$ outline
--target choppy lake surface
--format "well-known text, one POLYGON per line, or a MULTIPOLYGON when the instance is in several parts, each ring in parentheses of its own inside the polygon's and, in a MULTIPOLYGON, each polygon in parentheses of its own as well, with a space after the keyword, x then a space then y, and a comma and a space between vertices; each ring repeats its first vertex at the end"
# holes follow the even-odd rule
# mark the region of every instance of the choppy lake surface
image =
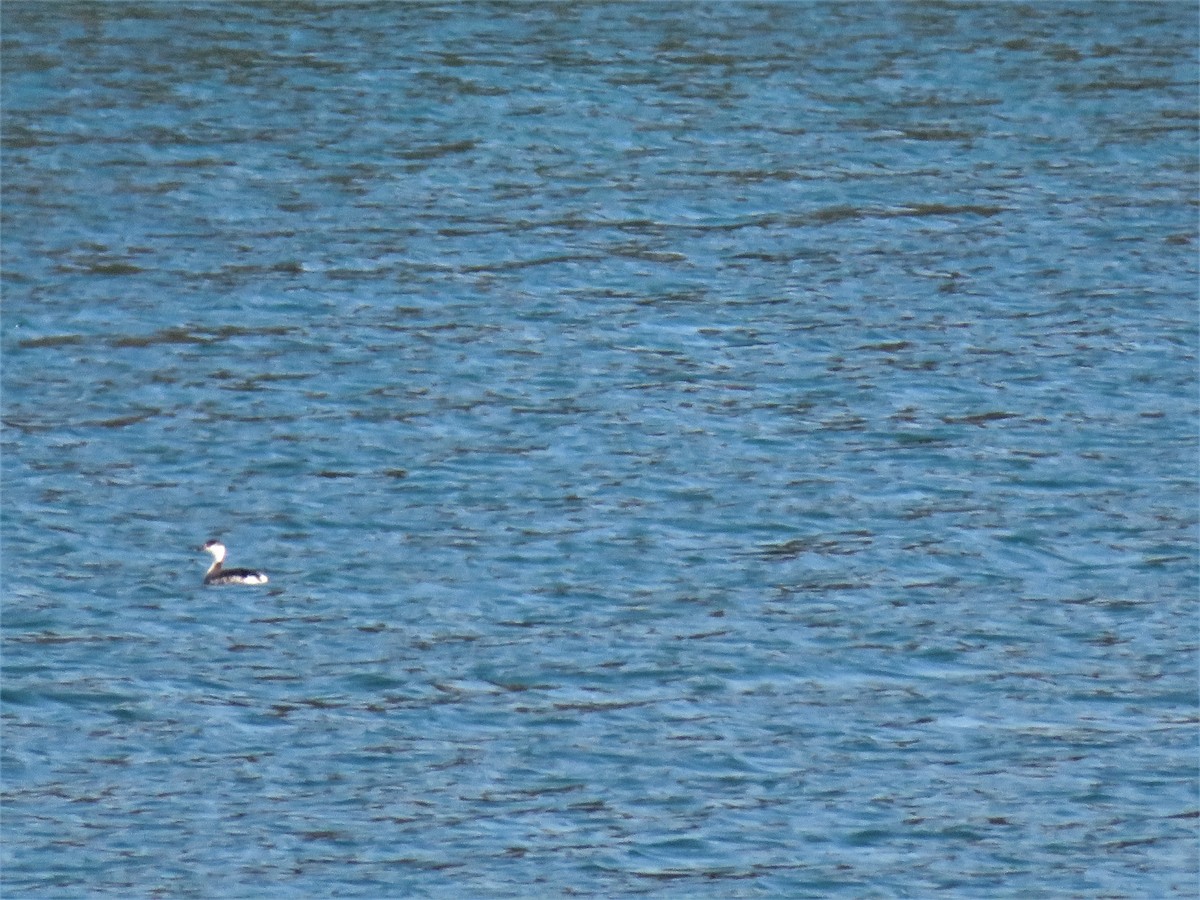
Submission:
POLYGON ((715 897, 1193 897, 1197 870, 1197 589, 1196 12, 1194 4, 911 5, 252 5, 4 4, 3 45, 3 884, 5 896, 715 897), (220 535, 232 563, 269 569, 266 588, 203 589, 201 542, 220 535))

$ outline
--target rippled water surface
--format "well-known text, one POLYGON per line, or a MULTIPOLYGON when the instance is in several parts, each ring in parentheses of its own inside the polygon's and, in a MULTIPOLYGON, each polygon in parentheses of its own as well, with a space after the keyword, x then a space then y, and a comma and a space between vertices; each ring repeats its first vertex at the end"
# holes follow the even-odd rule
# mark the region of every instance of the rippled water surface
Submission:
POLYGON ((8 4, 3 5, 3 884, 5 896, 707 897, 1193 897, 1197 870, 1197 14, 1194 4, 777 5, 8 4), (201 542, 219 535, 233 563, 269 569, 265 588, 203 588, 201 542))

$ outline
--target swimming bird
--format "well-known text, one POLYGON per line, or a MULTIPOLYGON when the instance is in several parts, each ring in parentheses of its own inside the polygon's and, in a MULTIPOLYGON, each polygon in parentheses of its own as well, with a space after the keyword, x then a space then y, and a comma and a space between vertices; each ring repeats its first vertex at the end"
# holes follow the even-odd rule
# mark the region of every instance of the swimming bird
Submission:
POLYGON ((214 560, 204 578, 204 585, 215 585, 240 584, 253 585, 268 583, 268 577, 264 572, 242 568, 223 569, 222 564, 226 554, 226 547, 220 542, 216 540, 209 540, 200 550, 212 553, 214 560))

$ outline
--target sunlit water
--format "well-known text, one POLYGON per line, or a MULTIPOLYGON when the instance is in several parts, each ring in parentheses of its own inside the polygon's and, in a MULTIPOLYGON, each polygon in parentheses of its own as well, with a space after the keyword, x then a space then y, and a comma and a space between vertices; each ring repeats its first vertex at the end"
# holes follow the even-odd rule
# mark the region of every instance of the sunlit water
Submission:
POLYGON ((1195 896, 1197 863, 1197 617, 1196 12, 1193 4, 336 6, 6 3, 3 9, 3 886, 5 896, 330 897, 672 896, 676 897, 1195 896), (232 564, 267 568, 266 588, 202 588, 204 539, 227 542, 232 564))

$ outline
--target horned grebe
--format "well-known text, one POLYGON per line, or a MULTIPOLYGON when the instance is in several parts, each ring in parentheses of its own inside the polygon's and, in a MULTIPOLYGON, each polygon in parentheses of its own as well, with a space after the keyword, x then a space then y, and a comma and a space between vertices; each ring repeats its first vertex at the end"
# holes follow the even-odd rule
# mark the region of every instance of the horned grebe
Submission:
POLYGON ((243 584, 252 585, 268 583, 268 577, 264 572, 241 568, 223 569, 222 564, 226 554, 226 547, 217 540, 210 540, 200 549, 212 553, 214 560, 204 578, 204 585, 211 585, 243 584))

